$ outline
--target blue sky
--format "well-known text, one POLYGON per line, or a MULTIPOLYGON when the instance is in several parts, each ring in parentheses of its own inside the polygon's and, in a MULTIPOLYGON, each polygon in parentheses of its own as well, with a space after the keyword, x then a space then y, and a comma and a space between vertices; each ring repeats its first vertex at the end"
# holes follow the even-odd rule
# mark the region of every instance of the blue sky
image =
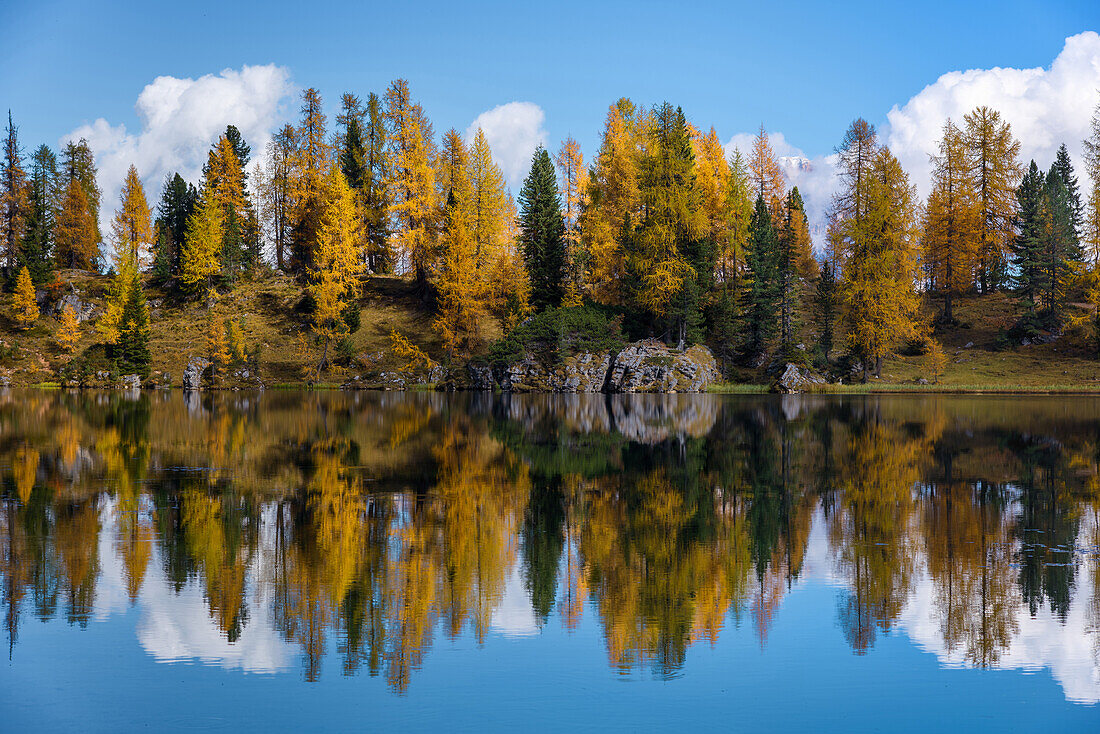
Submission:
MULTIPOLYGON (((92 3, 10 0, 0 4, 0 26, 8 29, 0 49, 0 104, 12 109, 27 151, 42 141, 53 144, 83 126, 105 121, 92 147, 102 147, 106 169, 110 135, 139 135, 143 122, 134 111, 138 94, 158 76, 192 79, 249 66, 280 66, 287 89, 318 86, 333 114, 341 92, 381 92, 392 78, 404 76, 440 133, 453 126, 464 131, 479 114, 513 100, 534 103, 544 115, 537 132, 553 149, 569 133, 580 141, 587 160, 594 152, 608 105, 624 94, 645 105, 665 100, 681 105, 696 125, 716 127, 723 142, 764 124, 810 160, 829 154, 852 119, 861 115, 881 126, 894 106, 902 107, 946 72, 971 69, 1051 67, 1071 36, 1100 27, 1100 3, 1090 0, 895 3, 891 2, 619 3, 268 3, 251 7, 228 3, 92 3)), ((289 95, 253 123, 258 127, 295 112, 296 101, 289 95)), ((1100 80, 1100 43, 1094 70, 1100 80)))

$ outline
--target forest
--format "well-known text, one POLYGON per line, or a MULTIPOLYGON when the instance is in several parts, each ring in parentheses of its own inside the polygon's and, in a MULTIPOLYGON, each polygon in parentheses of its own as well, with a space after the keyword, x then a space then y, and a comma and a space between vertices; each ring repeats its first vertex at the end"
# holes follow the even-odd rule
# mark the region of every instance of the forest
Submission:
POLYGON ((202 314, 206 341, 193 347, 210 358, 216 375, 236 364, 259 364, 262 349, 234 309, 218 305, 236 289, 275 278, 289 279, 296 294, 292 332, 314 380, 362 360, 353 336, 362 326, 362 299, 373 278, 401 278, 430 316, 432 347, 392 330, 392 349, 411 358, 457 365, 483 356, 521 324, 562 323, 628 339, 657 338, 676 350, 704 343, 734 378, 740 369, 769 371, 791 362, 827 372, 881 376, 885 360, 901 352, 922 355, 931 381, 937 381, 949 360, 939 335, 961 323, 956 304, 1011 304, 1010 318, 998 325, 994 347, 1007 350, 1072 333, 1093 360, 1100 351, 1100 107, 1084 143, 1083 184, 1063 143, 1053 161, 1024 161, 1010 125, 997 110, 979 105, 960 120, 944 120, 926 200, 868 121, 854 119, 835 149, 838 183, 815 247, 799 188, 789 188, 763 125, 749 150, 726 152, 714 127, 705 130, 668 101, 648 108, 624 98, 609 106, 599 148, 587 163, 576 140, 567 137, 554 152, 539 146, 515 200, 480 128, 469 140, 452 128, 439 137, 405 81, 398 79, 380 95, 343 94, 333 125, 316 88, 302 92, 299 121, 277 130, 264 151, 254 151, 232 123, 211 146, 199 182, 169 174, 152 206, 138 170, 131 165, 107 233, 100 230, 102 198, 94 153, 85 139, 25 151, 10 111, 0 174, 0 274, 6 293, 0 358, 9 359, 32 333, 49 340, 58 369, 98 359, 120 374, 148 375, 153 364, 149 293, 172 309, 202 314), (104 308, 91 319, 58 302, 72 276, 82 271, 105 279, 104 308))

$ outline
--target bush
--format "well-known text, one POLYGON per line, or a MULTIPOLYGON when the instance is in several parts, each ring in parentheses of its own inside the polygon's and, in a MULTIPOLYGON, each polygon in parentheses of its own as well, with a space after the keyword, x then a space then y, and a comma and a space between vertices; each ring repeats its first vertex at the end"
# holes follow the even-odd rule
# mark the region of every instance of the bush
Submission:
POLYGON ((530 318, 490 346, 488 356, 489 362, 495 366, 504 366, 517 362, 527 354, 532 354, 547 364, 556 364, 574 353, 616 351, 625 345, 620 317, 610 318, 599 309, 589 306, 549 309, 530 318))

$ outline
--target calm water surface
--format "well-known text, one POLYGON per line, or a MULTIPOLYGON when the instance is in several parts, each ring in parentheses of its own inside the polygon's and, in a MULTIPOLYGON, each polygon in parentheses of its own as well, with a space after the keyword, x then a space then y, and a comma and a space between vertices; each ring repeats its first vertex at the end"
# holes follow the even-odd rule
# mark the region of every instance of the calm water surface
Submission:
POLYGON ((97 394, 0 391, 0 593, 7 658, 0 666, 0 731, 352 729, 729 729, 741 731, 1100 731, 1100 400, 1080 397, 516 396, 375 393, 97 394))

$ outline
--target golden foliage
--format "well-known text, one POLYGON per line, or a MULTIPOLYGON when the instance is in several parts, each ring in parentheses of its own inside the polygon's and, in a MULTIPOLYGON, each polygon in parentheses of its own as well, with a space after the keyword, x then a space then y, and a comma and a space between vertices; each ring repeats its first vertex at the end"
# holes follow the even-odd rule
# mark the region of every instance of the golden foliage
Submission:
POLYGON ((25 265, 18 273, 12 299, 12 317, 17 327, 27 329, 36 322, 40 314, 35 295, 35 290, 28 269, 25 265))
POLYGON ((58 217, 55 235, 54 257, 60 267, 89 270, 94 269, 96 261, 100 254, 99 249, 97 225, 84 188, 78 179, 74 178, 68 185, 58 217))
POLYGON ((153 235, 149 205, 135 167, 130 165, 123 186, 121 196, 122 204, 116 213, 112 222, 111 229, 116 261, 124 257, 135 257, 139 264, 147 264, 149 250, 153 241, 153 235))
POLYGON ((80 325, 72 306, 67 304, 63 310, 60 319, 60 324, 56 336, 56 340, 63 350, 71 354, 74 350, 80 338, 80 325))
POLYGON ((430 370, 438 364, 418 347, 410 342, 408 338, 395 330, 391 330, 391 349, 394 355, 406 363, 399 370, 403 372, 413 372, 421 369, 430 370))
POLYGON ((437 211, 431 128, 419 104, 412 103, 406 80, 398 79, 391 84, 385 96, 386 108, 385 115, 389 127, 386 189, 392 193, 389 212, 396 245, 409 270, 413 272, 418 281, 424 282, 434 266, 433 221, 437 211))
POLYGON ((221 269, 221 258, 224 223, 222 211, 212 193, 208 191, 203 193, 194 211, 188 220, 187 231, 180 258, 180 280, 187 289, 193 292, 206 292, 212 285, 212 279, 221 269))

